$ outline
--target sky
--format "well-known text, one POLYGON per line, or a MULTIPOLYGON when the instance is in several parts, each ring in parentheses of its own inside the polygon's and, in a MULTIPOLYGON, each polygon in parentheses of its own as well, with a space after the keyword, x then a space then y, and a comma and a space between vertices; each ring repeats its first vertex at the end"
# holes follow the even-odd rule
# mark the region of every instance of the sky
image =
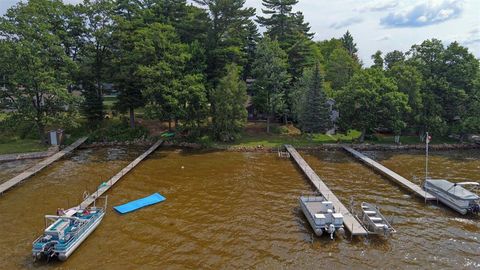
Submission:
MULTIPOLYGON (((380 50, 385 53, 395 50, 407 51, 413 44, 418 44, 427 39, 436 38, 442 40, 446 46, 453 41, 457 41, 462 45, 467 47, 476 57, 480 59, 480 0, 300 0, 294 10, 303 12, 306 21, 310 23, 311 31, 315 33, 314 40, 321 40, 340 37, 349 29, 357 45, 359 56, 367 67, 372 64, 371 55, 380 50)), ((6 10, 20 0, 0 0, 0 14, 4 14, 6 10)), ((262 0, 246 0, 246 5, 257 9, 257 14, 261 14, 262 0)), ((63 0, 68 3, 77 3, 82 0, 63 0)))

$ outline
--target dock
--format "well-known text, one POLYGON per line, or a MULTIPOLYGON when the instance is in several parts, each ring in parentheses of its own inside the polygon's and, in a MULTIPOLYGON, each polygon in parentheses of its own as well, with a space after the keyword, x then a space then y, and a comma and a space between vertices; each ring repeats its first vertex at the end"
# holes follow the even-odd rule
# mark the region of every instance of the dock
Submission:
POLYGON ((97 198, 101 196, 106 192, 114 185, 124 176, 128 173, 134 168, 142 161, 153 152, 161 145, 163 144, 163 140, 159 140, 153 145, 145 152, 133 161, 114 176, 106 182, 101 184, 99 188, 93 193, 88 196, 89 197, 84 198, 84 201, 80 203, 79 208, 85 208, 94 202, 97 198))
POLYGON ((353 237, 355 235, 364 236, 368 235, 368 233, 355 217, 340 201, 313 170, 308 164, 301 156, 292 145, 285 145, 286 150, 287 150, 304 173, 311 182, 317 189, 321 193, 323 197, 332 202, 334 206, 343 216, 344 225, 346 229, 350 232, 353 237))
POLYGON ((53 155, 41 161, 35 165, 29 168, 23 172, 9 180, 5 182, 0 185, 0 194, 4 193, 4 192, 23 181, 37 173, 54 162, 60 159, 64 156, 72 151, 85 142, 89 137, 82 137, 67 147, 53 155))
POLYGON ((347 146, 343 146, 344 150, 351 154, 362 162, 387 178, 402 186, 404 188, 412 192, 426 201, 432 200, 436 200, 436 197, 429 193, 423 190, 419 185, 415 184, 398 174, 377 162, 361 153, 347 146))

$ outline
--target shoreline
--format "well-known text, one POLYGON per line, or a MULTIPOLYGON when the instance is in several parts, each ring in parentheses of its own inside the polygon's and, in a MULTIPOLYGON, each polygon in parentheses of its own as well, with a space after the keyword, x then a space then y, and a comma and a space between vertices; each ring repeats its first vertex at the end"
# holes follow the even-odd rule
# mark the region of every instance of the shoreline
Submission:
MULTIPOLYGON (((421 150, 425 150, 425 144, 419 144, 398 145, 384 144, 342 144, 322 144, 311 146, 294 146, 297 150, 306 151, 338 150, 342 150, 344 145, 360 151, 398 151, 421 150)), ((164 146, 186 148, 191 149, 216 150, 234 152, 259 152, 270 153, 277 152, 279 148, 284 148, 279 146, 271 147, 267 147, 262 145, 254 146, 234 146, 223 145, 207 146, 196 143, 164 141, 164 146)), ((79 148, 91 148, 117 146, 149 146, 154 143, 154 141, 148 140, 137 140, 139 141, 115 142, 94 142, 83 145, 79 148)), ((428 149, 432 151, 451 150, 480 149, 480 144, 474 143, 461 143, 445 144, 430 144, 428 149)))

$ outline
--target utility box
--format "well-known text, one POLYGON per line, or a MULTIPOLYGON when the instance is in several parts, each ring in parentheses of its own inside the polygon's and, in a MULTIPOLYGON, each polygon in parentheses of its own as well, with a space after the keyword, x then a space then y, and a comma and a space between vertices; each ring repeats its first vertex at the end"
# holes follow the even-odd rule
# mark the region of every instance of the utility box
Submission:
POLYGON ((48 135, 49 141, 49 143, 52 145, 57 145, 57 146, 62 144, 64 139, 64 130, 60 129, 56 130, 53 130, 49 132, 49 137, 48 135))

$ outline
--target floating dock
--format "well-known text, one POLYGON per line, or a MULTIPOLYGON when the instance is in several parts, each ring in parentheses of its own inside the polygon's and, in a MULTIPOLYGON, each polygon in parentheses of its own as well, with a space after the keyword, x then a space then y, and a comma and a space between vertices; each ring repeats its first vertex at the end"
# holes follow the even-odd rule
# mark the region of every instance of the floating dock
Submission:
POLYGON ((333 193, 325 184, 296 150, 293 146, 289 145, 285 145, 286 150, 287 150, 310 181, 327 200, 332 202, 335 208, 343 215, 343 219, 345 227, 352 235, 368 235, 368 233, 365 229, 359 222, 348 210, 333 193))
POLYGON ((100 186, 95 192, 91 194, 86 198, 84 200, 79 206, 81 208, 85 208, 94 202, 97 198, 101 196, 106 192, 124 176, 140 163, 143 160, 160 146, 163 142, 163 140, 159 140, 153 145, 145 152, 124 168, 114 176, 100 186))
POLYGON ((64 149, 49 157, 41 161, 35 165, 29 168, 23 172, 9 180, 5 182, 0 185, 0 194, 4 193, 7 190, 11 188, 21 182, 37 173, 54 162, 58 160, 75 149, 86 141, 89 137, 82 137, 64 149))
POLYGON ((430 200, 436 200, 436 197, 429 193, 425 191, 419 186, 415 184, 403 177, 384 166, 370 158, 359 152, 347 146, 343 146, 344 149, 355 157, 360 160, 368 166, 375 170, 377 172, 383 175, 389 179, 399 184, 403 187, 411 191, 416 195, 422 198, 427 201, 430 200))

